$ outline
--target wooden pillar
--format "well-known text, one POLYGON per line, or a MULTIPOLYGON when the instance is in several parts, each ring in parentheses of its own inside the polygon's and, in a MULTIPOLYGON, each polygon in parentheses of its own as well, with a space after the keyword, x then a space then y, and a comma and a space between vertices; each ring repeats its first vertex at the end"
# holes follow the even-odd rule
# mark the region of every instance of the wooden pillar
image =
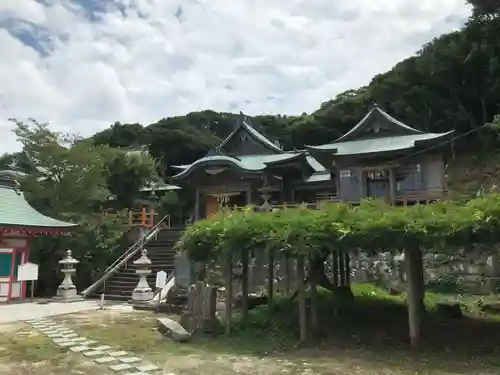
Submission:
POLYGON ((301 342, 305 341, 307 337, 307 321, 306 300, 305 295, 304 272, 304 255, 299 255, 297 259, 297 273, 298 293, 297 297, 298 303, 299 316, 300 338, 301 342))
MULTIPOLYGON (((310 274, 311 302, 311 326, 314 333, 318 333, 318 302, 316 272, 312 271, 310 274)), ((311 262, 312 264, 312 259, 311 262)))
POLYGON ((333 279, 332 281, 334 289, 338 288, 339 284, 339 269, 338 254, 338 250, 333 250, 332 253, 332 269, 333 279))
POLYGON ((268 302, 268 306, 271 307, 273 303, 274 287, 274 250, 269 250, 268 259, 268 284, 267 288, 268 302))
POLYGON ((339 281, 339 286, 342 288, 346 286, 346 282, 345 263, 345 258, 344 252, 343 250, 339 250, 338 252, 337 250, 338 258, 338 262, 337 260, 338 265, 339 281))
POLYGON ((285 268, 284 272, 285 282, 285 295, 288 296, 290 295, 291 286, 291 282, 290 278, 291 278, 290 262, 290 258, 286 255, 285 256, 285 268))
POLYGON ((197 221, 200 219, 200 191, 199 187, 196 187, 195 194, 195 199, 194 216, 194 220, 197 221))
POLYGON ((389 171, 389 203, 391 204, 395 204, 396 200, 396 183, 395 172, 393 168, 390 168, 389 171))
POLYGON ((252 204, 252 191, 250 186, 247 190, 246 195, 246 205, 249 206, 252 204))
POLYGON ((242 320, 245 325, 248 323, 248 304, 249 282, 249 252, 247 248, 242 251, 242 320))
POLYGON ((424 306, 423 305, 423 297, 421 292, 423 289, 422 282, 423 278, 421 274, 421 269, 419 266, 419 257, 421 260, 421 252, 419 248, 407 248, 405 251, 405 258, 407 270, 407 298, 409 322, 409 331, 411 344, 413 348, 418 348, 420 339, 420 330, 423 317, 424 306))
POLYGON ((12 247, 12 256, 10 270, 9 281, 9 285, 8 296, 7 301, 10 301, 12 298, 12 293, 14 274, 15 265, 16 255, 16 248, 14 247, 12 247))
POLYGON ((350 271, 351 273, 350 264, 350 257, 349 253, 344 251, 344 262, 345 280, 345 286, 349 288, 350 288, 350 271))
POLYGON ((230 253, 229 253, 224 256, 226 257, 225 262, 225 284, 226 289, 225 302, 225 315, 226 323, 225 332, 227 336, 231 336, 232 326, 232 257, 230 253))

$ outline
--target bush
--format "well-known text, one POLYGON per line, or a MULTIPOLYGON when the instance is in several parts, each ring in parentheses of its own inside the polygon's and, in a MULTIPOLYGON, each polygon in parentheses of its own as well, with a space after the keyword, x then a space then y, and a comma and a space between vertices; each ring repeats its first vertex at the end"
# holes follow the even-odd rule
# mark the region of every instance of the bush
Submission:
POLYGON ((281 252, 293 257, 299 254, 309 256, 335 249, 350 252, 364 251, 370 253, 380 251, 396 251, 407 248, 423 248, 437 252, 446 252, 453 248, 470 244, 494 243, 500 239, 500 195, 493 194, 466 202, 447 202, 406 207, 396 207, 377 200, 366 200, 354 208, 344 204, 329 204, 317 210, 303 208, 285 209, 273 212, 253 212, 252 208, 239 212, 230 212, 222 213, 213 218, 199 221, 185 231, 176 247, 182 251, 186 251, 193 260, 204 261, 220 259, 227 252, 241 254, 242 249, 274 251, 281 252))

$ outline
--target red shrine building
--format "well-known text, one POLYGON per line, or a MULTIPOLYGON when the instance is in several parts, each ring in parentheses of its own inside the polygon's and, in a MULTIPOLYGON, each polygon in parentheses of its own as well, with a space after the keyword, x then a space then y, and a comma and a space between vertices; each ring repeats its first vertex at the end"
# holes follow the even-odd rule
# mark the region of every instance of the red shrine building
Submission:
POLYGON ((24 175, 20 172, 9 170, 0 171, 0 303, 13 301, 22 299, 26 297, 26 281, 17 281, 18 266, 28 263, 30 258, 30 241, 32 237, 42 235, 58 235, 72 230, 77 225, 50 218, 40 213, 30 206, 20 189, 18 179, 24 175))

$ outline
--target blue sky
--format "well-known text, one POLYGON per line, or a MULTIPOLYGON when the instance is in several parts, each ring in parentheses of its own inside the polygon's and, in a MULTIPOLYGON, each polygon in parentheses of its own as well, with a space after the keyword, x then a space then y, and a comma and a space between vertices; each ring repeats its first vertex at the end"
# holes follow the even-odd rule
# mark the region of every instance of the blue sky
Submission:
POLYGON ((178 115, 197 110, 243 111, 251 115, 265 113, 297 114, 314 111, 323 102, 346 90, 367 84, 374 75, 388 70, 397 62, 415 53, 424 43, 441 34, 461 27, 471 12, 462 0, 370 0, 332 1, 328 0, 103 0, 0 0, 0 43, 2 54, 0 62, 0 145, 5 152, 17 149, 8 118, 33 119, 51 122, 52 129, 89 135, 116 121, 148 124, 166 116, 178 115))

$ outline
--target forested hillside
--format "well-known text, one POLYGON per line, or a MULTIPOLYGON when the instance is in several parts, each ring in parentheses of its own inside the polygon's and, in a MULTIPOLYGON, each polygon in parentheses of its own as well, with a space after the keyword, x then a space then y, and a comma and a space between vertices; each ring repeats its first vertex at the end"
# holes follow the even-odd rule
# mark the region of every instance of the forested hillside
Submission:
MULTIPOLYGON (((452 144, 455 151, 466 146, 468 155, 473 154, 476 166, 484 154, 491 156, 500 144, 495 129, 481 127, 486 123, 491 122, 500 110, 500 19, 498 15, 498 2, 471 0, 475 8, 474 15, 462 30, 441 36, 423 46, 417 54, 399 63, 388 72, 375 76, 367 86, 345 92, 323 103, 315 112, 298 116, 256 116, 254 120, 257 127, 270 137, 280 140, 286 149, 301 148, 306 144, 317 144, 334 139, 350 129, 366 112, 368 108, 375 102, 394 116, 414 127, 431 132, 444 132, 454 128, 458 134, 471 133, 452 144)), ((138 124, 115 124, 109 129, 94 135, 95 142, 115 146, 128 146, 136 144, 148 144, 153 156, 162 160, 163 165, 188 163, 201 156, 212 146, 231 131, 236 115, 228 113, 219 113, 207 110, 176 117, 162 119, 156 123, 144 127, 138 124)))

